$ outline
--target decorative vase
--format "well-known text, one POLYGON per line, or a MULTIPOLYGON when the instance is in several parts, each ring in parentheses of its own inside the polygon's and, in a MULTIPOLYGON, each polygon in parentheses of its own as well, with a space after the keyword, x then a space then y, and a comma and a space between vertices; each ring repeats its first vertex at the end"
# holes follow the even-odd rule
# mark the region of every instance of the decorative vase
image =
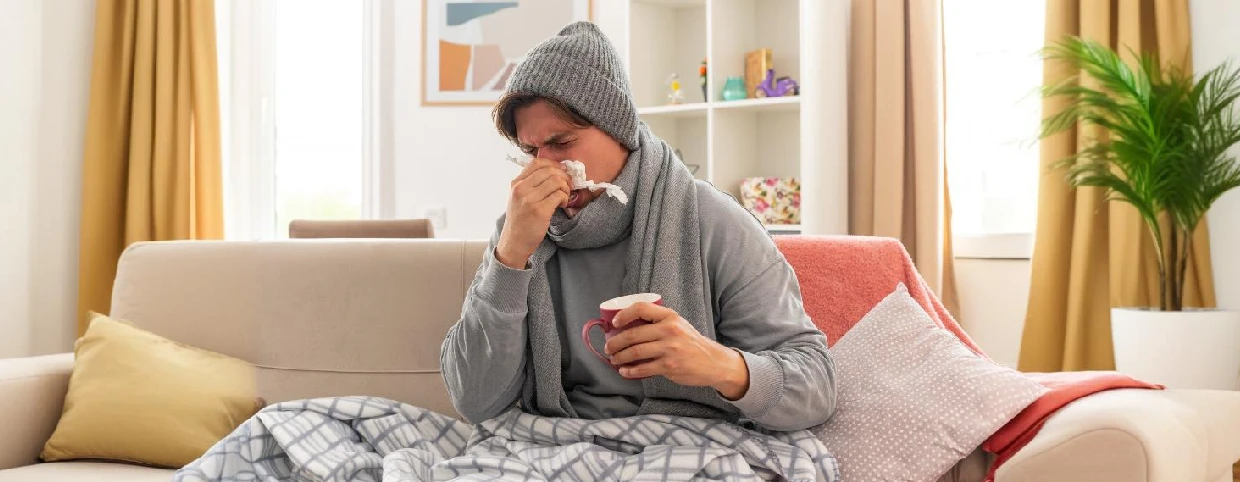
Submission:
POLYGON ((743 78, 739 76, 732 76, 727 78, 726 82, 721 93, 722 97, 725 101, 741 100, 747 98, 747 94, 743 78))
POLYGON ((1112 338, 1117 371, 1145 381, 1166 385, 1168 388, 1234 390, 1240 377, 1240 311, 1216 309, 1187 309, 1183 311, 1165 311, 1125 308, 1112 308, 1111 313, 1112 338))

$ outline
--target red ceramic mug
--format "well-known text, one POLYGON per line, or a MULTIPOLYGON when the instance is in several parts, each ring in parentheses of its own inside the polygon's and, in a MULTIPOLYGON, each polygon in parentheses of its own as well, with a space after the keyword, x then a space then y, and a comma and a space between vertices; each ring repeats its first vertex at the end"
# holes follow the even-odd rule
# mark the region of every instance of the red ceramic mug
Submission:
POLYGON ((616 315, 621 311, 636 303, 646 302, 662 306, 662 296, 654 293, 639 293, 610 299, 600 304, 600 318, 591 320, 584 325, 582 332, 582 338, 584 343, 594 354, 614 368, 619 368, 592 345, 590 338, 590 331, 597 326, 603 328, 605 340, 609 340, 625 330, 638 326, 649 324, 648 320, 635 320, 622 329, 615 327, 612 322, 616 315))

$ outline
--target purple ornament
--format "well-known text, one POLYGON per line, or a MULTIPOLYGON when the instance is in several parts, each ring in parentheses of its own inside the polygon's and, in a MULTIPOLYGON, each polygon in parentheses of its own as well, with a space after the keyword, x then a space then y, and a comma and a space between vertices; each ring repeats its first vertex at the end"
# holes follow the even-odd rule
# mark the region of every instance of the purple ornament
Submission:
POLYGON ((797 82, 793 80, 788 76, 782 76, 777 79, 775 77, 774 69, 768 69, 765 78, 758 85, 755 89, 754 96, 759 98, 766 97, 773 97, 792 96, 799 95, 799 86, 797 82))

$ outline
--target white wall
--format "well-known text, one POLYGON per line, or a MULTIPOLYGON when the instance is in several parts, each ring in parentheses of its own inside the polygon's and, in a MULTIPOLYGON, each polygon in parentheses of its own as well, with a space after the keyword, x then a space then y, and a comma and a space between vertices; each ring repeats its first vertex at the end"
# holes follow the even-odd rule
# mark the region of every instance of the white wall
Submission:
POLYGON ((959 313, 955 313, 964 330, 994 361, 1015 368, 1019 358, 1019 351, 1030 286, 1030 262, 1026 259, 973 259, 957 258, 955 262, 957 288, 960 294, 960 304, 959 313))
POLYGON ((0 175, 0 226, 5 226, 5 233, 0 239, 0 314, 0 357, 25 354, 29 344, 30 291, 28 285, 30 266, 31 186, 33 178, 33 161, 37 151, 33 137, 37 105, 31 93, 39 91, 40 7, 31 0, 1 0, 0 5, 0 128, 0 175))
MULTIPOLYGON (((1193 0, 1190 4, 1190 13, 1192 24, 1193 62, 1195 71, 1201 72, 1214 67, 1227 60, 1231 60, 1234 66, 1240 66, 1240 31, 1235 27, 1240 21, 1240 3, 1233 0, 1193 0)), ((1210 226, 1211 253, 1214 271, 1217 300, 1220 307, 1231 309, 1240 309, 1240 190, 1233 190, 1217 202, 1208 214, 1210 226)), ((1230 152, 1234 156, 1240 156, 1240 147, 1233 147, 1230 152)))
POLYGON ((62 0, 49 5, 39 0, 0 0, 0 173, 0 226, 4 226, 0 247, 0 358, 70 350, 75 332, 77 243, 81 161, 89 82, 94 0, 62 0))
MULTIPOLYGON (((394 4, 394 52, 393 87, 394 156, 395 217, 424 217, 428 208, 444 208, 446 212, 446 227, 436 229, 436 237, 487 239, 494 229, 496 219, 505 211, 510 179, 519 172, 519 168, 505 160, 505 154, 518 152, 497 133, 491 120, 489 107, 425 107, 421 105, 422 21, 422 2, 399 1, 394 4)), ((595 21, 624 55, 627 27, 621 1, 595 0, 594 5, 595 21)))

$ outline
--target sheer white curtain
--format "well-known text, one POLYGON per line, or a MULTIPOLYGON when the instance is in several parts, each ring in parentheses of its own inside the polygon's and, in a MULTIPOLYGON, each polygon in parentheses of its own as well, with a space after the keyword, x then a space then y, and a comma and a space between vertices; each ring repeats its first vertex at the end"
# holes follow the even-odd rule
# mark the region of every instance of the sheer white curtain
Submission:
POLYGON ((390 0, 219 0, 218 4, 224 143, 226 219, 228 239, 272 239, 286 236, 288 221, 298 218, 333 219, 379 218, 392 209, 385 205, 383 149, 384 111, 391 104, 383 102, 384 45, 382 8, 390 8, 390 0))
POLYGON ((1031 255, 1033 230, 1036 220, 1039 154, 1037 138, 1041 114, 1041 102, 1038 89, 1042 79, 1042 63, 1038 54, 1044 40, 1045 0, 998 2, 991 0, 943 0, 945 99, 945 156, 952 196, 954 246, 957 257, 1004 257, 1027 258, 1031 255))

